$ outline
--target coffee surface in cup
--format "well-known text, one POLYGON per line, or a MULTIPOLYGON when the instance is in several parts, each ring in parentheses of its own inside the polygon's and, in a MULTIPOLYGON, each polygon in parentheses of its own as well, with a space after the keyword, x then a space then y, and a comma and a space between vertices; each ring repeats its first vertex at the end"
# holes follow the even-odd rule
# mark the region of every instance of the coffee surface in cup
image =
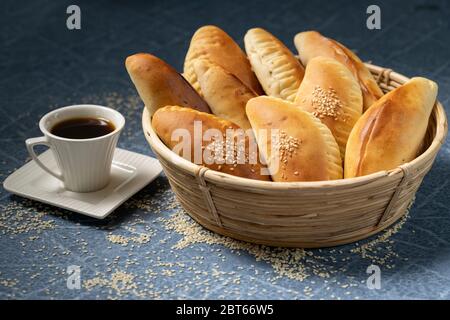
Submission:
POLYGON ((103 118, 85 117, 83 118, 73 118, 62 121, 56 124, 51 128, 50 132, 55 135, 60 137, 72 139, 86 139, 99 137, 110 133, 114 131, 115 127, 113 123, 106 119, 103 118))

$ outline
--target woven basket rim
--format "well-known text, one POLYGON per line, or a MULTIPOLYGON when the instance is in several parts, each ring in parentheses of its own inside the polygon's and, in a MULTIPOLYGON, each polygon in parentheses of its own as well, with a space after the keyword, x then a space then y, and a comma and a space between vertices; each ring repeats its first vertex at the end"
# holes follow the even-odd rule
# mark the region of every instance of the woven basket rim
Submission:
MULTIPOLYGON (((436 131, 432 142, 426 150, 413 160, 394 169, 376 172, 368 175, 351 178, 345 178, 336 180, 318 181, 284 182, 263 181, 240 177, 235 176, 206 168, 204 175, 205 179, 212 182, 226 182, 238 186, 266 189, 279 190, 306 189, 312 189, 328 187, 334 188, 339 187, 359 186, 379 179, 386 176, 396 175, 420 165, 427 159, 430 153, 437 153, 440 147, 445 141, 448 129, 447 119, 445 111, 441 103, 437 100, 432 112, 435 113, 436 127, 436 131)), ((193 163, 176 154, 171 150, 161 141, 151 125, 150 116, 146 107, 144 107, 142 118, 142 124, 147 141, 155 151, 166 160, 193 175, 197 175, 200 170, 205 167, 193 163)), ((377 72, 381 76, 385 76, 386 83, 392 81, 402 84, 410 79, 405 76, 388 69, 375 65, 369 63, 365 63, 369 70, 377 72)))

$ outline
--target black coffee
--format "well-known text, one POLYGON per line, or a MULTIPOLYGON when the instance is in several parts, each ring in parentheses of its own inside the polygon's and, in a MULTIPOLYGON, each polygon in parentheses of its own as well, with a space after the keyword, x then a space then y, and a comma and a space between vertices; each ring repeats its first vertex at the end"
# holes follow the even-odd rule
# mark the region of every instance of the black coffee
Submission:
POLYGON ((55 135, 60 137, 74 139, 85 139, 99 137, 105 135, 114 131, 115 129, 114 125, 108 120, 101 118, 73 118, 71 119, 65 120, 54 125, 50 132, 55 135))

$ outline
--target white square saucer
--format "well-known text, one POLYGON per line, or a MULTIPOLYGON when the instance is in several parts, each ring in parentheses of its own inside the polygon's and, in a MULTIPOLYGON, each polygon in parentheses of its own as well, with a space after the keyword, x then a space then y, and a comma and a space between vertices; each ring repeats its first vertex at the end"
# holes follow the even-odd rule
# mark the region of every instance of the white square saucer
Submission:
MULTIPOLYGON (((99 219, 103 219, 129 198, 153 180, 161 173, 162 169, 160 163, 156 159, 136 153, 116 148, 111 169, 111 181, 106 187, 98 191, 87 193, 78 193, 65 190, 61 181, 55 178, 44 171, 32 160, 14 172, 4 181, 3 186, 9 192, 28 198, 76 212, 99 219)), ((51 169, 56 169, 57 166, 51 150, 47 150, 38 157, 43 163, 51 169)))

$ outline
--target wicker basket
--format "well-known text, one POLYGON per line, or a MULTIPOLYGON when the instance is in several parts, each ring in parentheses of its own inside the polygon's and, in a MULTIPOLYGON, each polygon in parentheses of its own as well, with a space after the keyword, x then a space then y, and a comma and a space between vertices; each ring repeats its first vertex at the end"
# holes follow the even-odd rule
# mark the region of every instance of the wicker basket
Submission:
MULTIPOLYGON (((266 182, 241 178, 218 172, 192 163, 178 156, 165 146, 152 129, 149 114, 145 108, 142 121, 145 137, 160 161, 178 200, 189 215, 204 227, 217 233, 241 240, 271 246, 302 247, 307 248, 336 246, 356 241, 370 236, 386 228, 404 215, 424 177, 430 169, 447 133, 447 122, 445 112, 441 104, 437 102, 433 110, 424 143, 423 153, 414 160, 390 171, 383 171, 357 178, 317 182, 266 182)), ((383 90, 389 91, 405 82, 409 79, 388 69, 366 64, 383 90)))

